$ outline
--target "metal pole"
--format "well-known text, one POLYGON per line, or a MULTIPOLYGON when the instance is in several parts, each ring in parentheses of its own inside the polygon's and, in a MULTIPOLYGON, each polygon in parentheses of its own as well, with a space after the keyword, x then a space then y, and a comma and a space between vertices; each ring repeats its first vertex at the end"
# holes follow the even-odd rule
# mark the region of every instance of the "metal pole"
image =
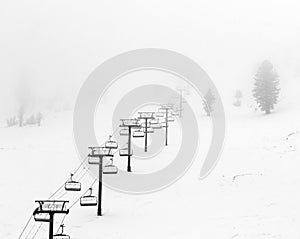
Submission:
POLYGON ((166 128, 166 132, 165 143, 166 147, 168 144, 168 108, 166 108, 166 116, 165 121, 166 119, 166 126, 165 124, 166 128))
POLYGON ((98 209, 97 214, 98 216, 102 216, 102 162, 103 156, 99 156, 99 180, 98 197, 98 209))
POLYGON ((131 172, 131 167, 130 163, 132 162, 130 162, 131 156, 130 157, 131 151, 131 126, 128 126, 128 132, 129 130, 128 135, 128 159, 127 172, 131 172))
POLYGON ((148 130, 148 126, 147 128, 148 124, 148 120, 149 119, 145 118, 145 149, 144 149, 146 153, 147 151, 147 137, 148 131, 147 133, 148 130))
POLYGON ((50 215, 49 220, 49 239, 53 239, 53 232, 54 218, 54 213, 49 213, 49 217, 50 215))

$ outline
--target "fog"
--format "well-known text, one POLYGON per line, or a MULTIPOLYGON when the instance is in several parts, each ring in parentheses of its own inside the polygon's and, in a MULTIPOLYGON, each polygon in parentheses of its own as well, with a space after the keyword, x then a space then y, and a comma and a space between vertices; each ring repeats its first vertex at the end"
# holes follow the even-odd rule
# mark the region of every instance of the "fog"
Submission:
POLYGON ((73 104, 81 85, 95 67, 107 59, 125 51, 139 48, 152 47, 165 48, 179 52, 195 60, 213 79, 225 101, 231 99, 235 89, 241 89, 249 96, 253 82, 252 78, 258 65, 262 60, 269 59, 274 65, 280 76, 283 93, 292 87, 300 76, 300 5, 298 1, 264 1, 260 0, 244 1, 239 0, 215 1, 186 1, 178 0, 124 1, 104 0, 100 1, 30 0, 2 0, 0 4, 0 27, 1 31, 0 46, 0 117, 5 117, 10 114, 15 114, 22 101, 31 110, 42 110, 46 108, 62 108, 73 104))

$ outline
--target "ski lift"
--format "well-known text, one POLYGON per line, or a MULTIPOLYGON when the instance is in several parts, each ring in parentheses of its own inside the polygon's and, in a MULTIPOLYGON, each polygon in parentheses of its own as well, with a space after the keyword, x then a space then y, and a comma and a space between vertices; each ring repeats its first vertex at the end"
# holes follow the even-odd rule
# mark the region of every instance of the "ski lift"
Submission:
POLYGON ((168 117, 168 122, 174 122, 175 120, 173 116, 172 117, 168 117))
MULTIPOLYGON (((145 128, 146 127, 146 123, 144 122, 143 123, 142 122, 140 126, 142 127, 140 128, 145 128)), ((151 123, 149 121, 147 124, 147 127, 150 127, 151 125, 151 123)))
POLYGON ((151 124, 151 128, 154 129, 161 129, 162 128, 160 123, 154 123, 156 124, 151 124))
POLYGON ((135 127, 139 127, 139 123, 140 123, 139 119, 135 118, 133 119, 121 119, 121 127, 129 127, 127 126, 135 127))
POLYGON ((143 119, 147 118, 151 119, 149 118, 154 118, 154 113, 156 112, 138 112, 139 116, 140 114, 139 119, 143 119))
POLYGON ((112 136, 109 136, 109 140, 107 142, 106 140, 105 147, 106 148, 113 149, 117 149, 118 147, 118 145, 116 141, 111 140, 112 136))
POLYGON ((72 180, 73 174, 71 174, 70 180, 68 180, 65 184, 65 190, 68 191, 81 191, 81 183, 73 180, 73 178, 72 180))
POLYGON ((66 209, 66 203, 70 202, 69 201, 63 200, 36 200, 35 202, 39 203, 39 207, 34 211, 34 214, 41 213, 47 213, 51 212, 60 213, 68 213, 68 209, 66 209))
POLYGON ((164 112, 157 112, 156 114, 155 112, 155 117, 160 118, 166 117, 165 116, 164 112))
POLYGON ((37 222, 50 222, 50 214, 48 213, 44 213, 36 212, 38 213, 34 213, 34 220, 37 222))
POLYGON ((123 128, 125 129, 121 129, 120 132, 120 136, 128 136, 129 134, 129 129, 127 128, 123 128))
POLYGON ((128 149, 127 147, 125 148, 119 149, 119 155, 122 156, 132 156, 133 155, 133 151, 132 148, 130 153, 129 154, 128 149))
POLYGON ((111 152, 111 149, 104 147, 100 147, 96 146, 98 147, 90 147, 88 148, 92 151, 91 152, 88 156, 89 158, 103 156, 107 157, 112 156, 113 156, 111 152))
POLYGON ((166 120, 164 119, 160 120, 159 122, 161 125, 166 124, 166 120))
POLYGON ((117 174, 118 172, 118 168, 114 165, 113 164, 113 160, 111 157, 111 163, 107 165, 104 166, 103 170, 103 174, 117 174))
POLYGON ((161 127, 160 123, 158 119, 154 119, 156 120, 152 120, 150 123, 151 127, 154 129, 161 129, 161 127))
POLYGON ((70 239, 70 236, 66 234, 64 234, 64 227, 65 227, 63 223, 61 226, 60 224, 61 231, 62 232, 54 235, 53 234, 53 239, 70 239))
POLYGON ((177 110, 173 112, 172 111, 172 116, 179 116, 179 109, 177 112, 177 110))
POLYGON ((160 125, 162 128, 165 128, 169 126, 168 122, 167 125, 165 121, 163 122, 161 122, 160 125))
POLYGON ((92 196, 92 190, 94 189, 90 188, 89 189, 89 195, 83 196, 80 198, 80 206, 96 206, 97 204, 97 198, 96 196, 92 196))
POLYGON ((159 123, 159 119, 156 119, 156 118, 152 120, 151 119, 150 124, 155 124, 159 123))
MULTIPOLYGON (((154 129, 152 127, 148 127, 147 129, 147 133, 154 133, 154 129)), ((143 132, 146 133, 146 128, 142 128, 143 132)))
POLYGON ((101 160, 97 157, 88 157, 88 164, 94 165, 98 165, 99 164, 99 160, 101 160))
POLYGON ((140 138, 144 137, 144 132, 141 130, 135 130, 133 133, 133 137, 136 138, 140 138))

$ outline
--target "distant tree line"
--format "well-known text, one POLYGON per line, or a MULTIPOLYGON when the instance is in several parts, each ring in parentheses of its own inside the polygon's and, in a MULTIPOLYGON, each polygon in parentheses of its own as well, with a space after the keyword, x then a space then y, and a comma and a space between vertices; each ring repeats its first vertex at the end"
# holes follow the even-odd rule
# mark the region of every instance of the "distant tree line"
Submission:
POLYGON ((34 125, 41 126, 41 121, 42 123, 43 116, 41 112, 36 113, 38 114, 33 114, 30 116, 26 118, 25 116, 25 112, 23 108, 24 107, 20 107, 17 116, 12 116, 14 117, 7 118, 6 123, 7 123, 7 127, 10 127, 18 125, 20 127, 22 127, 28 125, 34 125))

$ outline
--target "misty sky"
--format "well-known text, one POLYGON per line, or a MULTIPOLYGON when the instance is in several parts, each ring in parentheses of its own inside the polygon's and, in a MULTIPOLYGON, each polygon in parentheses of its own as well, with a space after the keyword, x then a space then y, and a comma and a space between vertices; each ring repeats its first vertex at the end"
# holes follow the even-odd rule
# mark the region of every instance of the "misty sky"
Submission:
POLYGON ((258 0, 244 1, 222 0, 218 1, 182 0, 115 1, 111 0, 84 1, 46 0, 0 0, 0 27, 1 31, 0 50, 0 114, 13 113, 18 105, 18 101, 22 101, 29 97, 37 102, 34 108, 42 107, 49 102, 73 102, 81 84, 94 69, 105 60, 122 52, 139 48, 152 47, 165 48, 177 51, 197 61, 212 78, 225 98, 233 95, 233 91, 237 88, 250 91, 253 75, 258 64, 265 59, 272 60, 282 80, 282 87, 292 85, 296 78, 300 78, 300 1, 268 1, 258 0), (27 92, 24 99, 21 92, 27 92))

